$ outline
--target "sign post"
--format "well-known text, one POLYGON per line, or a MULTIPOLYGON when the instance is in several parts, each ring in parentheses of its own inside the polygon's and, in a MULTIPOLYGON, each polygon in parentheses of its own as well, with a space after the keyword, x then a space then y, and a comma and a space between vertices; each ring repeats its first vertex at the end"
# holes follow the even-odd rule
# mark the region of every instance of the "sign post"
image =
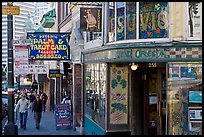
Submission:
MULTIPOLYGON (((13 46, 12 42, 13 36, 13 16, 10 12, 7 17, 8 25, 8 122, 5 127, 5 132, 4 130, 5 135, 18 135, 18 128, 16 124, 14 122, 14 77, 13 60, 13 46)), ((13 6, 13 4, 12 2, 8 2, 7 5, 11 7, 13 6)))

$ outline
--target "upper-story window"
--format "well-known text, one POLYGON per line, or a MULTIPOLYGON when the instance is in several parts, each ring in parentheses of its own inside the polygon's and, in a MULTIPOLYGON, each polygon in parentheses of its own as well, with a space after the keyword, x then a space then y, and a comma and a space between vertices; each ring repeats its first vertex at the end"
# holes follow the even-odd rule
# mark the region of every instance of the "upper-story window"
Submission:
POLYGON ((111 2, 109 3, 110 17, 109 38, 109 42, 111 42, 120 40, 135 39, 139 39, 160 38, 168 38, 169 36, 169 11, 168 2, 111 2))
POLYGON ((189 2, 188 5, 189 20, 188 25, 189 26, 188 29, 189 27, 188 36, 191 38, 202 39, 202 30, 201 32, 202 28, 202 2, 189 2))
POLYGON ((70 2, 64 2, 64 18, 69 15, 70 11, 70 2))

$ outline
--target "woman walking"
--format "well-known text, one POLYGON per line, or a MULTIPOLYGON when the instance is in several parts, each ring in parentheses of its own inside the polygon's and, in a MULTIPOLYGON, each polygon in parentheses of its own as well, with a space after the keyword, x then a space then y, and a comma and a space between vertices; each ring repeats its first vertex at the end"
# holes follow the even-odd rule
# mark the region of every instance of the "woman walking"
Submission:
POLYGON ((34 117, 36 124, 36 128, 39 129, 40 128, 40 124, 42 113, 42 99, 41 101, 40 96, 38 93, 36 96, 36 99, 33 104, 34 117))

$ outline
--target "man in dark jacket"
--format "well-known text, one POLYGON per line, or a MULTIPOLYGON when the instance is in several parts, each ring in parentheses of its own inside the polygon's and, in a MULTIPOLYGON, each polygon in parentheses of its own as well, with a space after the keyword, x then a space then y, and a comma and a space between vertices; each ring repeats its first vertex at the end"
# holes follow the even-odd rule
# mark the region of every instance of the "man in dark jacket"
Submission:
POLYGON ((42 99, 41 101, 40 96, 38 93, 36 96, 36 99, 33 104, 34 118, 36 122, 36 128, 39 129, 40 128, 40 124, 42 113, 42 99))

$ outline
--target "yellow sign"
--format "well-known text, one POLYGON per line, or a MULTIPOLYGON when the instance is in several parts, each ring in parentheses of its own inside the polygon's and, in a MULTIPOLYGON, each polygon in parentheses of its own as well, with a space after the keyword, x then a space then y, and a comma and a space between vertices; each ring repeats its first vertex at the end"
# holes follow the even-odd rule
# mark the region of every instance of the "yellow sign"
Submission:
POLYGON ((19 15, 20 13, 20 7, 18 6, 2 6, 2 14, 5 15, 19 15))

